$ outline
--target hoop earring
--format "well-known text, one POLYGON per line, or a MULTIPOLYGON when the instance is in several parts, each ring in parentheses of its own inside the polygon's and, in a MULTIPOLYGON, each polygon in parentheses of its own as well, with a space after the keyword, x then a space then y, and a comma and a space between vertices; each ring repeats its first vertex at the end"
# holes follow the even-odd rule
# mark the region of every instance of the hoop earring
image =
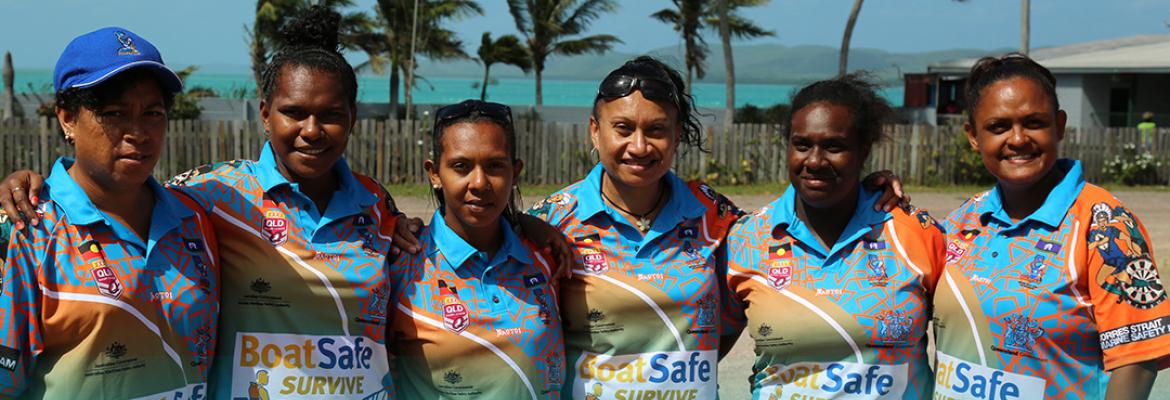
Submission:
POLYGON ((596 162, 600 162, 599 152, 598 151, 597 147, 592 147, 589 153, 590 157, 596 162))

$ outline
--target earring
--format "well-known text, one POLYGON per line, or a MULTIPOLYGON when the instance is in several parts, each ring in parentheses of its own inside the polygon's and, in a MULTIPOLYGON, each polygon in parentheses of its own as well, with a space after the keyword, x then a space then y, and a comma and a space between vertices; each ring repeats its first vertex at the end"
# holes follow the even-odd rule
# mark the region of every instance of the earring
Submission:
POLYGON ((597 147, 592 147, 589 153, 591 157, 599 161, 600 160, 598 151, 597 147))
POLYGON ((431 186, 435 190, 439 190, 441 189, 441 185, 437 184, 431 186))

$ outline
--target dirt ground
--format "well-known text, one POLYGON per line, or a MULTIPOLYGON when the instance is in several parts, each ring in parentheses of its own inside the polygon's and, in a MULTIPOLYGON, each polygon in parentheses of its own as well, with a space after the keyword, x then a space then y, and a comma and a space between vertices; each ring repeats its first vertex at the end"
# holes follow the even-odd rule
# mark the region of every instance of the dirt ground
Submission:
MULTIPOLYGON (((1170 193, 1135 191, 1133 192, 1113 192, 1146 225, 1163 279, 1170 276, 1170 193)), ((747 381, 754 358, 751 339, 744 334, 719 366, 720 395, 724 400, 751 399, 747 381)), ((941 219, 966 199, 971 194, 945 193, 912 193, 913 202, 917 207, 928 209, 935 218, 941 219)), ((427 221, 434 211, 434 203, 428 198, 409 197, 396 199, 401 210, 411 216, 417 216, 427 221)), ((757 209, 775 199, 776 195, 747 195, 743 196, 731 196, 737 205, 746 210, 757 209)), ((1156 383, 1151 399, 1170 399, 1170 372, 1163 371, 1156 383)))

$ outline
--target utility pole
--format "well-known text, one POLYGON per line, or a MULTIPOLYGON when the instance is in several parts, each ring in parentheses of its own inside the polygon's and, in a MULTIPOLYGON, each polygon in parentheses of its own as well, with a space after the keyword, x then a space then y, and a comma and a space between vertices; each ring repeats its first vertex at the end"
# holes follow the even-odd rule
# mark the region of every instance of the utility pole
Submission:
POLYGON ((1020 52, 1025 55, 1029 55, 1030 47, 1030 0, 1021 0, 1021 45, 1020 52))
POLYGON ((405 84, 406 109, 405 111, 408 124, 413 123, 413 100, 412 95, 413 79, 415 67, 415 56, 417 37, 419 6, 419 0, 415 0, 414 5, 412 26, 411 45, 410 55, 407 74, 407 78, 405 84))

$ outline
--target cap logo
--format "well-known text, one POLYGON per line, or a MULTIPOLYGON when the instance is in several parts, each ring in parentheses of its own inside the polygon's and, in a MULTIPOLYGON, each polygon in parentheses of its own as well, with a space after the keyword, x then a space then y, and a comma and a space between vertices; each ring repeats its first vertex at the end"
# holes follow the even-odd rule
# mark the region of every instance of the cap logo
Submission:
POLYGON ((140 53, 133 42, 132 38, 128 36, 123 32, 119 31, 115 31, 114 33, 118 42, 123 46, 117 50, 117 54, 120 56, 133 56, 140 55, 140 53))

